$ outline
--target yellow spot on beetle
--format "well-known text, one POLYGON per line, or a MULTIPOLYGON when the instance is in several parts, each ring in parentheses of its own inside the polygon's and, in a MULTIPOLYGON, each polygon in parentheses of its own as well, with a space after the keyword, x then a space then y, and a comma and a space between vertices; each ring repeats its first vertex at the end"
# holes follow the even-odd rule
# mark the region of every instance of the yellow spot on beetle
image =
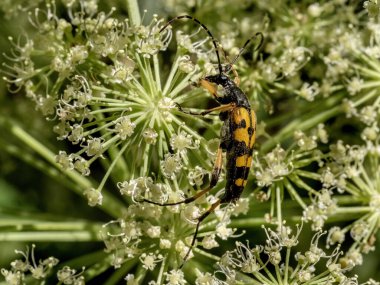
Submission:
POLYGON ((236 124, 240 124, 241 122, 241 121, 245 120, 246 122, 246 127, 248 127, 250 121, 249 114, 248 110, 244 108, 237 108, 235 112, 233 117, 236 124))
POLYGON ((246 129, 241 128, 239 129, 234 130, 234 140, 240 142, 244 142, 247 147, 248 147, 249 143, 249 137, 248 133, 246 129))
POLYGON ((235 180, 235 185, 238 186, 245 186, 247 184, 247 180, 241 179, 243 178, 239 178, 235 180))
POLYGON ((252 157, 247 154, 237 157, 236 162, 236 167, 250 167, 252 162, 252 157))

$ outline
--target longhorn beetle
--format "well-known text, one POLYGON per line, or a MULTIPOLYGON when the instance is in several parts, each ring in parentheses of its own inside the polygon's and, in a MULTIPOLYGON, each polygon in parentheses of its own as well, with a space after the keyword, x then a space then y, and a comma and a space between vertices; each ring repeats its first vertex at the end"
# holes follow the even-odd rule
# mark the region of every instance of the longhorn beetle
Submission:
POLYGON ((184 258, 185 263, 195 243, 199 228, 201 222, 221 204, 226 203, 236 203, 245 187, 252 160, 253 147, 255 142, 256 130, 256 117, 245 94, 238 86, 239 82, 237 74, 233 68, 234 64, 250 42, 260 36, 260 41, 255 51, 260 48, 264 39, 263 35, 260 31, 246 41, 233 61, 224 67, 222 67, 217 42, 207 27, 194 17, 187 15, 182 15, 174 18, 169 21, 160 29, 160 33, 164 31, 170 24, 177 20, 186 18, 192 20, 205 30, 211 39, 217 56, 219 73, 215 75, 209 75, 200 80, 200 85, 211 93, 220 106, 206 110, 200 113, 186 112, 178 105, 179 110, 185 113, 202 116, 215 111, 220 112, 219 117, 224 122, 221 129, 220 140, 209 186, 193 196, 178 202, 172 203, 160 203, 144 199, 143 201, 161 206, 170 206, 191 203, 211 190, 217 183, 221 172, 222 164, 222 153, 226 152, 226 182, 224 195, 210 206, 210 208, 197 218, 197 222, 196 227, 190 247, 184 258), (217 85, 221 86, 224 90, 224 96, 218 96, 217 91, 217 85), (236 82, 228 77, 227 73, 232 70, 234 72, 236 82))

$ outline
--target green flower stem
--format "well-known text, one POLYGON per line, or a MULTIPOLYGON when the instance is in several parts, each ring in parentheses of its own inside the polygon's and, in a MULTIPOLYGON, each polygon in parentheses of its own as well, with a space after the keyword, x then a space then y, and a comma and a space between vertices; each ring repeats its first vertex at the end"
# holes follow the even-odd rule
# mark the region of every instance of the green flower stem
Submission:
POLYGON ((283 184, 279 184, 281 185, 277 185, 276 190, 276 204, 277 220, 281 225, 282 223, 282 209, 281 204, 282 206, 283 189, 283 184))
POLYGON ((286 256, 284 272, 284 276, 283 281, 284 279, 284 284, 286 284, 287 285, 288 283, 289 265, 290 256, 291 252, 291 248, 289 247, 288 247, 286 249, 286 256))
POLYGON ((367 102, 367 101, 372 99, 374 96, 374 98, 378 97, 378 89, 376 89, 372 90, 373 91, 367 93, 367 94, 363 96, 359 99, 355 101, 354 102, 354 107, 357 107, 363 103, 367 102))
POLYGON ((266 273, 269 277, 271 279, 269 279, 258 271, 257 271, 253 273, 256 278, 261 282, 257 284, 261 284, 274 285, 278 284, 274 277, 271 273, 266 267, 262 261, 260 259, 260 264, 263 268, 266 273))
POLYGON ((289 179, 299 187, 302 189, 306 190, 315 195, 318 195, 319 193, 319 192, 311 187, 307 184, 301 179, 296 175, 293 172, 290 176, 289 174, 289 179))
POLYGON ((147 90, 150 90, 150 94, 157 94, 158 92, 157 86, 158 88, 158 86, 153 74, 150 60, 144 57, 143 60, 143 64, 145 71, 146 69, 146 74, 147 78, 146 78, 148 86, 147 90))
POLYGON ((342 112, 341 106, 337 106, 323 112, 319 111, 321 113, 313 115, 309 113, 302 116, 302 118, 296 119, 291 123, 284 127, 278 134, 274 136, 269 140, 262 144, 261 148, 259 152, 266 153, 273 148, 279 143, 284 140, 290 137, 294 134, 294 131, 299 130, 304 131, 316 126, 320 123, 324 122, 330 118, 335 116, 341 112, 342 112))
POLYGON ((371 58, 367 56, 362 53, 357 53, 358 58, 362 60, 371 67, 374 68, 372 69, 374 70, 363 67, 363 65, 353 64, 352 65, 354 68, 360 70, 364 72, 368 75, 371 75, 376 78, 380 78, 380 68, 379 61, 375 61, 371 58))
POLYGON ((81 242, 96 241, 100 241, 99 237, 93 231, 85 230, 74 230, 72 231, 27 231, 19 232, 21 231, 13 232, 6 232, 0 233, 0 241, 4 242, 5 241, 9 241, 16 242, 14 241, 31 242, 44 242, 48 241, 61 242, 81 242))
MULTIPOLYGON (((373 195, 378 193, 377 185, 374 184, 368 174, 363 167, 363 165, 360 165, 360 168, 362 172, 363 180, 361 178, 360 181, 363 181, 364 186, 361 187, 362 190, 366 190, 366 193, 362 193, 363 196, 367 196, 373 195)), ((358 184, 356 181, 356 180, 353 179, 354 182, 358 184)), ((357 177, 356 179, 358 179, 357 177)))
POLYGON ((353 217, 349 215, 356 214, 365 214, 373 211, 373 209, 372 207, 364 206, 359 206, 357 207, 338 207, 335 212, 337 216, 338 215, 348 215, 351 220, 352 218, 353 217))
MULTIPOLYGON (((357 186, 360 191, 358 194, 363 197, 367 197, 372 194, 373 194, 374 191, 376 191, 370 183, 371 183, 371 180, 363 181, 365 180, 361 179, 361 176, 357 177, 353 177, 352 179, 353 181, 357 186)), ((364 179, 365 178, 365 171, 362 174, 364 179)))
POLYGON ((135 278, 135 279, 140 280, 140 282, 145 279, 148 272, 147 271, 144 267, 143 269, 141 262, 140 261, 135 269, 135 274, 134 272, 135 278))
MULTIPOLYGON (((291 121, 293 120, 294 116, 294 112, 286 112, 282 114, 276 114, 276 116, 271 117, 265 120, 266 127, 270 128, 276 126, 280 125, 282 126, 284 122, 291 121)), ((323 104, 327 105, 326 108, 322 108, 319 110, 325 110, 332 106, 337 105, 342 99, 342 97, 339 93, 338 95, 327 99, 326 101, 322 102, 323 104), (328 104, 325 104, 327 100, 328 104)), ((309 114, 309 117, 313 117, 309 113, 315 110, 315 106, 314 104, 310 104, 303 109, 303 114, 309 114)), ((285 91, 292 92, 292 91, 285 87, 284 88, 282 84, 276 84, 276 86, 280 89, 287 90, 285 91)), ((343 85, 342 87, 334 87, 331 92, 336 92, 342 89, 343 89, 343 85)))
POLYGON ((162 284, 163 280, 164 272, 167 272, 167 257, 165 257, 162 262, 160 268, 157 278, 157 279, 156 283, 158 284, 162 284))
MULTIPOLYGON (((26 150, 14 145, 8 144, 4 144, 6 145, 1 144, 0 146, 3 150, 7 152, 13 156, 18 158, 23 161, 37 169, 54 179, 60 179, 60 183, 69 189, 75 188, 76 184, 71 181, 66 179, 62 180, 61 177, 61 172, 57 169, 53 168, 45 161, 41 159, 38 159, 33 155, 26 150)), ((11 215, 15 215, 20 216, 16 213, 11 213, 11 215)))
POLYGON ((350 183, 346 185, 345 190, 346 192, 350 194, 354 197, 358 197, 361 201, 364 199, 362 199, 364 195, 363 194, 362 189, 360 189, 357 185, 350 183))
POLYGON ((309 129, 339 114, 342 110, 341 106, 338 106, 331 109, 311 117, 309 113, 305 115, 310 118, 306 118, 295 120, 290 124, 282 129, 277 135, 272 138, 274 139, 269 140, 263 144, 260 150, 265 153, 274 147, 281 141, 287 138, 291 137, 296 130, 304 131, 309 129))
POLYGON ((369 229, 366 234, 364 238, 364 240, 369 240, 373 234, 376 234, 377 232, 379 216, 380 215, 376 212, 374 213, 368 217, 367 221, 369 225, 369 229))
POLYGON ((363 203, 363 199, 361 197, 357 196, 356 197, 352 195, 346 195, 344 196, 335 196, 334 199, 337 200, 337 201, 340 206, 344 205, 348 205, 361 204, 363 203))
MULTIPOLYGON (((336 104, 340 97, 339 95, 326 101, 318 110, 313 112, 314 113, 307 112, 302 115, 297 119, 294 119, 291 123, 284 127, 282 129, 280 132, 267 141, 263 143, 259 152, 266 153, 273 148, 279 143, 292 136, 296 130, 304 131, 316 126, 320 123, 322 123, 331 118, 337 115, 343 111, 342 107, 339 105, 331 108, 332 105, 336 104)), ((365 101, 369 99, 366 97, 365 101)))
POLYGON ((307 207, 307 206, 302 199, 298 194, 298 193, 294 188, 293 186, 287 178, 285 177, 283 181, 285 187, 293 199, 298 202, 299 205, 304 209, 308 208, 307 207))
POLYGON ((189 73, 180 83, 179 82, 175 88, 171 90, 170 95, 171 98, 175 98, 180 92, 189 86, 189 83, 188 83, 193 76, 194 76, 195 72, 195 71, 191 73, 189 73))
POLYGON ((308 284, 322 284, 323 280, 326 280, 326 284, 328 284, 328 282, 327 282, 329 278, 330 277, 324 277, 327 276, 332 273, 330 272, 326 270, 327 271, 322 272, 322 273, 315 276, 309 280, 308 284), (319 282, 317 283, 313 283, 313 281, 315 282, 319 282))
POLYGON ((275 265, 275 269, 276 275, 278 282, 279 285, 285 284, 282 282, 281 274, 281 270, 278 265, 275 265))
POLYGON ((161 81, 160 74, 160 69, 159 65, 158 56, 156 53, 154 56, 153 54, 153 59, 154 69, 155 79, 158 91, 162 91, 161 81))
POLYGON ((28 217, 28 219, 20 218, 2 218, 0 222, 0 227, 4 227, 6 226, 12 229, 14 228, 16 229, 25 228, 42 231, 73 231, 77 230, 79 231, 83 231, 91 229, 91 232, 96 235, 102 229, 102 225, 97 223, 89 222, 65 221, 61 222, 57 221, 53 222, 49 221, 39 221, 37 220, 39 217, 33 215, 28 217))
POLYGON ((297 169, 293 172, 298 176, 304 177, 319 181, 321 177, 321 175, 317 173, 314 173, 306 171, 299 169, 297 169))
MULTIPOLYGON (((201 255, 202 255, 208 259, 209 259, 213 260, 218 261, 220 260, 220 256, 215 255, 208 252, 204 250, 203 251, 200 247, 197 247, 193 248, 194 251, 201 255)), ((202 264, 199 264, 197 268, 199 268, 205 265, 202 264)), ((190 259, 191 262, 194 260, 190 259)))
MULTIPOLYGON (((124 160, 116 159, 119 153, 119 149, 116 145, 120 139, 120 135, 115 135, 108 140, 103 143, 102 147, 104 152, 108 151, 107 152, 112 162, 116 160, 117 164, 112 166, 115 171, 112 172, 112 177, 113 181, 119 181, 123 177, 123 173, 127 170, 127 166, 124 160)), ((105 137, 110 134, 107 132, 107 128, 115 123, 111 122, 106 123, 104 114, 100 113, 96 115, 99 127, 93 129, 93 131, 99 130, 103 138, 107 138, 105 137)), ((101 160, 103 166, 105 170, 109 168, 109 160, 101 160)), ((100 157, 96 155, 90 159, 91 163, 100 157)), ((113 116, 108 119, 113 120, 117 118, 113 116)), ((98 189, 102 189, 99 186, 98 189)))
MULTIPOLYGON (((93 115, 101 113, 105 113, 122 112, 126 111, 126 108, 130 107, 131 105, 130 106, 129 104, 124 107, 117 107, 101 109, 96 110, 89 112, 89 113, 93 115)), ((103 105, 101 106, 105 106, 107 105, 103 105)), ((83 125, 86 126, 88 125, 83 125)), ((109 119, 108 117, 107 119, 109 119)), ((111 123, 112 125, 112 122, 111 123)))
MULTIPOLYGON (((55 156, 53 152, 52 152, 41 143, 34 138, 30 135, 23 129, 18 126, 13 122, 0 117, 0 124, 6 127, 14 137, 23 143, 29 148, 33 150, 50 163, 54 168, 58 168, 63 173, 77 185, 77 187, 69 188, 75 192, 82 197, 84 189, 91 188, 93 184, 88 178, 84 177, 75 171, 68 170, 64 170, 60 169, 58 164, 55 161, 55 156)), ((121 211, 124 207, 122 203, 106 192, 107 193, 103 193, 104 201, 103 199, 103 204, 98 207, 115 218, 120 217, 121 211)))
POLYGON ((177 55, 173 63, 168 77, 166 80, 165 85, 163 91, 163 96, 167 96, 173 81, 174 75, 175 75, 178 68, 180 57, 178 56, 177 55))
MULTIPOLYGON (((119 99, 115 99, 106 97, 99 97, 93 96, 92 98, 92 102, 98 104, 106 104, 103 106, 114 106, 113 103, 117 106, 125 106, 125 108, 133 106, 137 106, 135 107, 141 106, 141 104, 145 104, 145 101, 137 97, 132 98, 134 102, 128 101, 123 101, 119 99)), ((93 87, 92 85, 93 90, 100 91, 98 92, 103 92, 110 95, 114 95, 121 98, 127 98, 126 93, 121 92, 114 90, 109 89, 102 86, 98 86, 94 85, 93 87)), ((129 83, 129 81, 128 80, 125 87, 128 89, 137 89, 135 85, 129 83)), ((131 97, 128 98, 131 99, 131 97)))
POLYGON ((261 281, 255 284, 261 284, 259 285, 265 284, 272 285, 276 285, 278 284, 275 280, 272 282, 263 275, 256 273, 255 272, 255 277, 261 281))
MULTIPOLYGON (((106 150, 111 147, 115 145, 120 139, 120 134, 119 136, 118 134, 114 136, 105 142, 104 143, 102 146, 104 149, 105 150, 106 150)), ((116 156, 114 152, 115 157, 112 157, 112 159, 113 161, 116 156)))
POLYGON ((248 218, 232 219, 230 225, 231 227, 242 228, 257 228, 267 224, 269 223, 263 218, 261 217, 257 218, 248 218))
MULTIPOLYGON (((144 102, 148 102, 151 101, 152 97, 151 95, 147 93, 147 91, 133 75, 131 78, 131 85, 127 84, 128 88, 130 85, 132 90, 137 90, 136 92, 142 97, 144 98, 140 99, 145 105, 146 103, 144 102), (132 84, 133 82, 133 86, 132 84)), ((136 59, 139 63, 140 61, 139 56, 136 53, 136 59)), ((143 76, 141 76, 142 84, 146 85, 145 84, 143 76)), ((136 100, 137 102, 137 98, 133 100, 136 100)), ((143 72, 142 70, 141 72, 143 72)), ((142 73, 141 75, 143 75, 142 73)))
MULTIPOLYGON (((110 254, 105 258, 101 259, 99 258, 93 260, 99 260, 101 261, 94 264, 93 261, 91 264, 93 264, 91 267, 87 268, 85 274, 86 280, 90 280, 95 277, 96 277, 107 270, 109 271, 112 258, 112 254, 110 254)), ((123 268, 127 267, 131 268, 135 266, 138 260, 138 258, 134 258, 127 261, 123 264, 123 268)))
POLYGON ((143 156, 144 158, 143 162, 143 166, 140 172, 140 175, 143 176, 148 175, 149 173, 149 164, 150 164, 152 159, 151 150, 151 145, 146 143, 143 156))
POLYGON ((133 26, 137 26, 141 25, 141 19, 139 10, 138 1, 136 0, 128 0, 126 1, 129 19, 132 25, 133 26))
MULTIPOLYGON (((295 161, 293 165, 296 170, 293 171, 294 174, 298 175, 298 169, 301 168, 305 167, 316 161, 316 158, 313 156, 309 157, 311 158, 306 158, 301 160, 301 159, 295 161)), ((316 173, 312 173, 317 175, 312 176, 314 177, 319 177, 319 178, 315 179, 316 180, 320 180, 320 178, 320 175, 316 173)), ((310 154, 308 153, 310 152, 306 153, 304 154, 306 155, 310 154)), ((293 158, 296 159, 296 157, 293 158)), ((309 175, 311 176, 313 175, 309 175)))
POLYGON ((276 196, 274 195, 275 189, 275 184, 271 184, 268 190, 268 194, 270 198, 270 212, 269 212, 271 217, 274 217, 276 205, 275 206, 276 200, 276 196))
POLYGON ((206 230, 215 229, 216 224, 217 226, 218 221, 216 217, 212 217, 214 218, 211 218, 208 222, 207 219, 206 220, 207 222, 202 223, 201 224, 199 228, 200 235, 199 233, 200 237, 201 236, 204 234, 200 232, 204 232, 206 230))
MULTIPOLYGON (((241 273, 238 270, 236 273, 236 277, 237 276, 239 281, 236 283, 234 284, 240 284, 238 285, 246 284, 255 285, 270 284, 262 281, 264 280, 259 281, 252 279, 253 278, 249 276, 241 273)), ((261 279, 256 276, 254 276, 258 279, 261 279)))
POLYGON ((115 270, 113 274, 109 277, 107 279, 103 284, 104 285, 109 285, 120 284, 120 283, 131 270, 135 265, 135 263, 129 262, 125 262, 119 269, 115 270))
POLYGON ((370 89, 374 88, 378 88, 380 85, 380 81, 378 80, 376 81, 367 81, 362 84, 361 87, 363 89, 372 88, 370 89))
POLYGON ((353 221, 357 219, 365 214, 367 214, 373 211, 374 210, 370 207, 338 207, 333 215, 329 216, 326 222, 327 223, 335 223, 344 221, 345 222, 349 221, 353 221))
MULTIPOLYGON (((83 132, 83 136, 88 136, 94 133, 96 133, 100 131, 108 128, 109 127, 113 126, 115 123, 112 121, 107 123, 101 125, 101 126, 94 128, 88 131, 83 132)), ((88 128, 88 125, 86 124, 83 125, 84 128, 88 128)), ((86 150, 83 150, 78 153, 82 153, 86 150)), ((95 112, 90 112, 91 114, 95 114, 96 110, 95 112)), ((100 112, 99 112, 97 113, 102 113, 100 112)), ((116 118, 117 117, 113 118, 116 119, 116 118)), ((90 122, 89 124, 91 124, 90 122)))
MULTIPOLYGON (((107 259, 107 253, 102 249, 103 250, 99 250, 91 252, 87 254, 81 255, 75 258, 62 263, 61 265, 63 266, 67 265, 74 268, 80 268, 84 266, 87 268, 88 267, 94 264, 94 261, 102 260, 107 259)), ((87 282, 90 279, 86 277, 87 282)), ((87 275, 86 271, 84 274, 87 275)))
POLYGON ((258 273, 260 272, 257 272, 255 276, 259 279, 261 280, 259 281, 264 281, 263 284, 271 284, 276 285, 274 284, 279 284, 276 279, 275 277, 269 269, 265 266, 267 264, 263 262, 259 255, 257 256, 256 256, 261 266, 264 270, 267 275, 272 282, 269 281, 268 278, 261 274, 259 275, 258 273), (258 276, 261 276, 263 278, 258 278, 258 276))
POLYGON ((159 130, 158 143, 158 147, 159 153, 158 153, 160 161, 161 160, 162 160, 164 156, 164 152, 166 152, 167 148, 167 146, 165 142, 164 143, 165 135, 165 134, 163 130, 161 129, 159 130))
POLYGON ((247 283, 249 284, 256 285, 269 284, 267 285, 272 284, 274 284, 268 281, 270 280, 264 279, 262 275, 255 273, 254 276, 261 281, 251 280, 252 283, 247 283))
POLYGON ((298 263, 297 264, 293 270, 292 269, 292 273, 291 273, 289 278, 291 279, 291 280, 295 278, 300 269, 301 266, 302 268, 302 265, 298 263))
POLYGON ((97 189, 100 191, 102 190, 107 180, 110 175, 116 164, 119 160, 129 145, 130 144, 124 144, 124 145, 117 155, 113 159, 111 165, 109 166, 107 171, 97 189))
MULTIPOLYGON (((193 136, 194 136, 194 138, 202 141, 204 138, 201 136, 191 128, 190 128, 186 125, 181 124, 182 121, 178 119, 178 117, 170 114, 170 118, 176 123, 182 126, 180 127, 193 136)), ((208 124, 204 122, 201 120, 199 124, 202 126, 209 127, 207 128, 212 128, 213 125, 212 124, 208 124)), ((191 117, 194 118, 194 116, 185 114, 180 114, 183 115, 187 118, 187 117, 191 117)), ((214 134, 217 135, 217 133, 214 134)))

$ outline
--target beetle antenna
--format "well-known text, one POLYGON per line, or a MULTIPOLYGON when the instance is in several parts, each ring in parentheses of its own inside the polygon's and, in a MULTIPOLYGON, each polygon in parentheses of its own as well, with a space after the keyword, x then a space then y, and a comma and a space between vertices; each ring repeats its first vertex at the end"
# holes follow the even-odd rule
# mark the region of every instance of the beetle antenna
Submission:
MULTIPOLYGON (((217 42, 208 28, 202 23, 197 19, 189 15, 180 15, 170 20, 160 29, 159 33, 160 33, 166 29, 170 24, 177 20, 186 18, 192 20, 205 30, 210 37, 212 41, 214 48, 215 51, 217 56, 219 73, 221 74, 223 73, 223 69, 221 64, 220 57, 218 49, 218 45, 217 42)), ((249 41, 245 44, 246 45, 247 45, 249 41)))
POLYGON ((251 41, 256 40, 259 35, 260 37, 260 41, 256 48, 255 47, 254 52, 258 50, 262 47, 264 40, 264 36, 261 32, 257 32, 257 33, 246 41, 242 48, 240 48, 239 52, 236 56, 231 62, 223 71, 225 73, 229 72, 232 68, 232 67, 241 55, 245 50, 251 41))

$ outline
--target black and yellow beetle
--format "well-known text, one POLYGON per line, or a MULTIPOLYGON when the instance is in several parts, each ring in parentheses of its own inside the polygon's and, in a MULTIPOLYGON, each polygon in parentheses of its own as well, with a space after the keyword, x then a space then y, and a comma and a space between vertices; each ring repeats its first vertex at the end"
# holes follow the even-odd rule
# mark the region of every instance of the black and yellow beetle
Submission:
POLYGON ((217 42, 207 27, 194 17, 187 15, 182 15, 172 19, 168 22, 160 29, 160 33, 166 29, 171 23, 177 20, 185 18, 193 20, 207 32, 211 39, 217 56, 219 74, 207 76, 200 80, 200 85, 211 93, 220 106, 204 111, 198 114, 185 111, 178 105, 179 109, 185 113, 197 115, 205 115, 212 112, 219 112, 220 119, 224 122, 221 130, 220 139, 220 143, 213 169, 209 186, 199 192, 195 195, 178 202, 172 203, 159 203, 145 199, 142 201, 162 206, 170 206, 191 203, 211 190, 217 184, 222 168, 222 153, 226 152, 226 182, 224 195, 214 203, 212 204, 210 208, 197 218, 197 224, 189 250, 183 260, 186 261, 195 242, 197 236, 200 223, 221 204, 235 202, 239 199, 247 182, 248 174, 251 166, 253 149, 255 143, 256 133, 256 117, 245 94, 238 86, 238 78, 236 73, 233 69, 233 65, 249 43, 260 35, 260 41, 256 49, 260 48, 264 39, 262 33, 257 33, 245 43, 233 61, 224 68, 221 65, 217 42), (221 86, 224 92, 224 96, 218 96, 217 91, 217 86, 221 86), (228 77, 227 73, 232 70, 235 74, 235 81, 228 77))

